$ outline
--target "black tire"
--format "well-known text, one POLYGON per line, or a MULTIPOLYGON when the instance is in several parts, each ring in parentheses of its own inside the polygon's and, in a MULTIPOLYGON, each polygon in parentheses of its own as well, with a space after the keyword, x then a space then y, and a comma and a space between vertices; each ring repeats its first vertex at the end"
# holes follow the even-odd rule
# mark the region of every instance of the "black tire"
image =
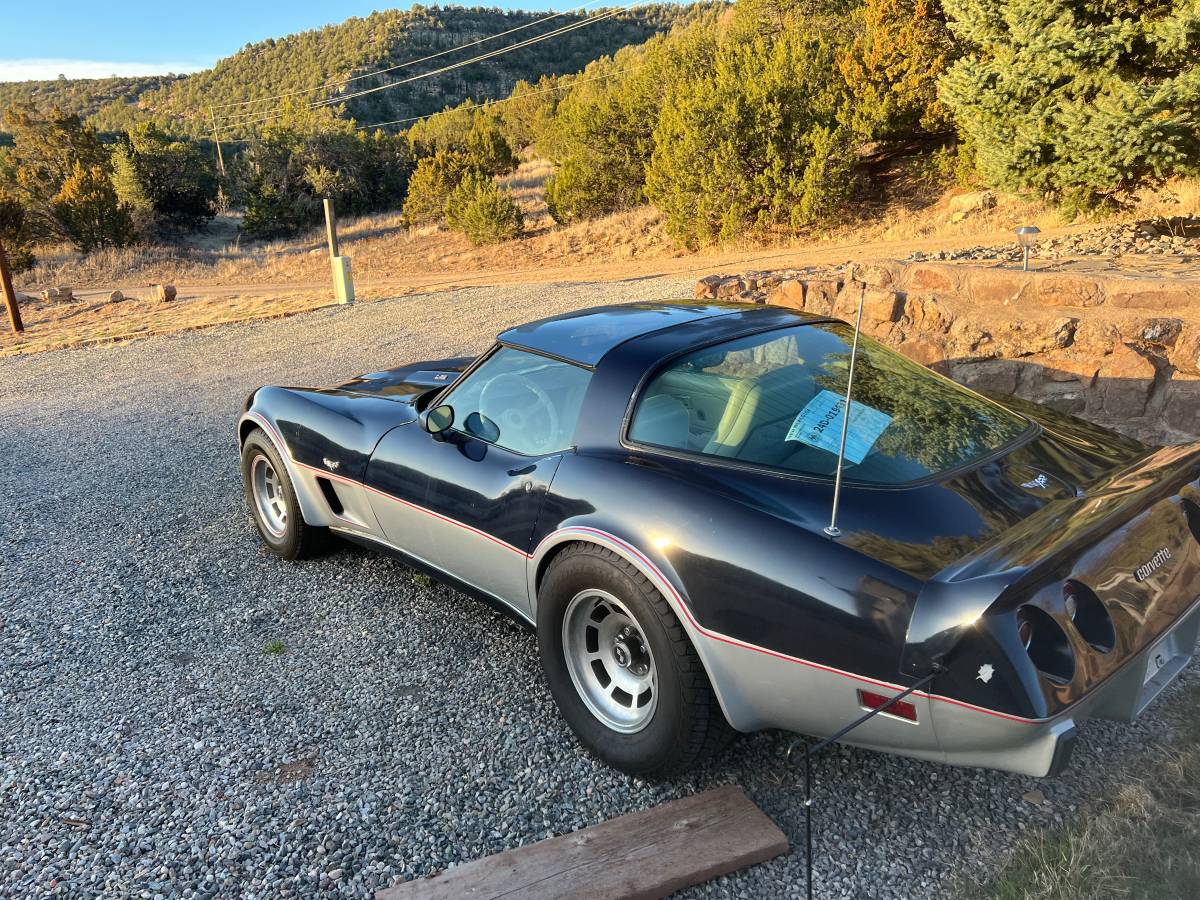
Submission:
POLYGON ((690 770, 727 745, 734 733, 725 719, 698 654, 669 604, 642 573, 611 550, 592 544, 574 544, 562 551, 552 562, 538 593, 537 626, 541 664, 550 689, 563 716, 584 746, 604 762, 628 774, 646 778, 663 778, 690 770), (616 597, 633 616, 652 654, 657 680, 657 702, 648 722, 633 734, 615 730, 590 710, 573 681, 564 650, 564 618, 574 597, 597 589, 616 597))
POLYGON ((279 454, 261 429, 255 428, 244 441, 241 457, 241 468, 246 502, 264 546, 273 554, 285 559, 294 560, 314 555, 326 546, 326 529, 309 526, 304 520, 291 479, 279 454), (274 475, 281 494, 282 504, 286 512, 286 519, 281 528, 274 528, 266 521, 255 497, 255 489, 252 482, 256 465, 263 465, 263 460, 274 475))

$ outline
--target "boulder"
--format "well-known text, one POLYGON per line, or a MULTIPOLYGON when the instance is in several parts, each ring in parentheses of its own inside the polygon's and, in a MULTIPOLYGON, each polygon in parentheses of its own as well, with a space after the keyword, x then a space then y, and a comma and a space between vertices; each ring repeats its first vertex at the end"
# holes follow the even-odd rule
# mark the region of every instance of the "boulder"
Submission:
MULTIPOLYGON (((1170 363, 1182 374, 1196 376, 1200 376, 1200 325, 1189 324, 1183 327, 1179 336, 1175 342, 1169 356, 1170 363)), ((1196 429, 1200 432, 1200 423, 1196 429)))
POLYGON ((890 287, 895 280, 893 273, 888 265, 877 262, 851 264, 847 270, 846 277, 848 281, 858 281, 868 286, 877 287, 890 287))
POLYGON ((1098 305, 1104 301, 1103 287, 1098 280, 1079 276, 1040 273, 1035 276, 1036 300, 1042 306, 1083 308, 1098 305))
POLYGON ((68 302, 74 300, 73 292, 71 287, 63 285, 55 287, 56 299, 60 302, 68 302))
POLYGON ((933 334, 944 334, 949 330, 954 320, 954 315, 947 304, 930 295, 919 295, 907 294, 905 301, 902 320, 911 330, 924 335, 933 334))
POLYGON ((931 367, 945 360, 945 351, 941 344, 925 338, 918 338, 901 342, 896 349, 910 359, 923 365, 931 367))
POLYGON ((126 299, 125 295, 119 290, 112 291, 108 298, 109 302, 114 303, 122 302, 126 299))
POLYGON ((804 283, 804 310, 815 315, 828 315, 832 314, 835 301, 842 286, 841 282, 834 280, 811 280, 804 283))
POLYGON ((1089 357, 1097 358, 1111 354, 1121 339, 1120 331, 1114 324, 1088 316, 1081 320, 1076 330, 1073 346, 1074 350, 1089 357))
POLYGON ((1013 360, 970 360, 951 363, 951 378, 971 387, 1008 394, 1016 394, 1022 364, 1013 360))
POLYGON ((1032 292, 1033 275, 1020 270, 996 268, 971 268, 966 270, 964 277, 966 291, 975 303, 980 304, 1009 305, 1027 300, 1032 292))
POLYGON ((958 221, 973 213, 994 208, 997 203, 996 195, 991 191, 980 191, 959 195, 951 198, 948 205, 953 221, 956 214, 960 217, 958 221))
POLYGON ((1165 408, 1165 420, 1168 427, 1194 441, 1200 433, 1200 380, 1190 379, 1176 379, 1171 382, 1165 408))
POLYGON ((1129 337, 1137 342, 1164 350, 1174 346, 1180 335, 1183 325, 1182 320, 1175 318, 1151 318, 1136 323, 1129 337))
POLYGON ((1135 418, 1145 415, 1147 402, 1155 381, 1156 369, 1152 361, 1128 346, 1120 345, 1100 368, 1097 386, 1101 399, 1101 407, 1106 414, 1117 419, 1135 418))
POLYGON ((716 297, 716 289, 723 280, 723 276, 717 275, 709 275, 699 279, 695 285, 694 294, 695 299, 711 299, 716 297))
POLYGON ((789 279, 782 281, 770 290, 767 296, 767 303, 800 310, 805 310, 805 283, 797 279, 789 279))
POLYGON ((716 297, 722 299, 731 299, 735 298, 742 292, 744 288, 742 280, 736 277, 729 277, 721 280, 716 289, 716 297))
POLYGON ((159 284, 155 286, 157 300, 161 302, 170 302, 176 299, 177 293, 176 287, 172 284, 159 284))

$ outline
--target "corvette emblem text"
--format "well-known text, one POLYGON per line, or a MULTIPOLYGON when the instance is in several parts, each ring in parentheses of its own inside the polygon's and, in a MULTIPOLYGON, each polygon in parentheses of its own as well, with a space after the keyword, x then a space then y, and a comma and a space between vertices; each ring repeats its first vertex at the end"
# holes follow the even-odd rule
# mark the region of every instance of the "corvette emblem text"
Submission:
POLYGON ((1159 550, 1144 564, 1138 567, 1134 572, 1134 576, 1136 581, 1140 582, 1144 581, 1171 559, 1172 555, 1169 548, 1164 547, 1159 550))

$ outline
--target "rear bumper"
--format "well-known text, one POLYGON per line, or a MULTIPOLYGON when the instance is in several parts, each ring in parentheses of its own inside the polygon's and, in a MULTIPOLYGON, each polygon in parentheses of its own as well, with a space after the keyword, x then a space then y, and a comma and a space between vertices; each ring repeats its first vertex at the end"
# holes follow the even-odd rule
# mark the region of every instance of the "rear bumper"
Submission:
MULTIPOLYGON (((1200 606, 1197 602, 1169 630, 1069 708, 1049 719, 1033 720, 978 707, 946 697, 916 693, 908 698, 917 711, 917 723, 882 714, 871 718, 842 741, 863 748, 956 765, 992 768, 1038 777, 1057 774, 1067 767, 1081 722, 1089 718, 1134 719, 1182 671, 1192 657, 1200 630, 1200 606)), ((701 635, 698 644, 725 714, 733 727, 744 732, 776 727, 819 737, 832 734, 864 711, 857 693, 861 689, 891 695, 901 687, 701 635)))
POLYGON ((1135 655, 1118 671, 1062 713, 1046 720, 1005 719, 976 710, 943 703, 933 703, 933 723, 945 763, 993 768, 1039 777, 1058 774, 1067 766, 1080 724, 1091 717, 1129 722, 1138 717, 1180 673, 1193 657, 1200 632, 1200 605, 1198 601, 1166 633, 1135 655))

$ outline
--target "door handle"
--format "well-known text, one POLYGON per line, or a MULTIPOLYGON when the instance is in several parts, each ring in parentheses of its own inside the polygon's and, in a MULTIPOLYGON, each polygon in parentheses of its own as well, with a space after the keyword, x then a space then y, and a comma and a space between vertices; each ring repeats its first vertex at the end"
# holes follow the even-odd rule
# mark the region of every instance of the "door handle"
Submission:
POLYGON ((531 474, 538 468, 535 462, 524 467, 511 469, 506 473, 510 476, 513 477, 531 474))

